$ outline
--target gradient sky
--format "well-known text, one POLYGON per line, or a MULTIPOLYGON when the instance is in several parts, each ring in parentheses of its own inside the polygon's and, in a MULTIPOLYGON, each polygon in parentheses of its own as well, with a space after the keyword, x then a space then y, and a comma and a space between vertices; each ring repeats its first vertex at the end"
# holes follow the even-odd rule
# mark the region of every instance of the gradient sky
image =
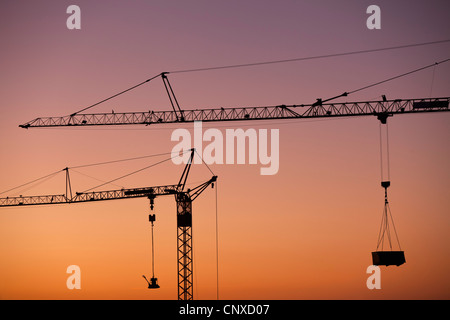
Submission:
MULTIPOLYGON (((66 167, 168 152, 176 145, 169 140, 175 125, 156 127, 21 129, 17 126, 40 116, 65 116, 162 72, 169 71, 305 57, 450 39, 449 1, 439 1, 340 1, 329 0, 313 1, 18 1, 2 0, 0 6, 1 73, 0 78, 0 192, 66 167), (381 7, 381 30, 366 29, 366 8, 373 3, 381 7), (81 30, 66 29, 67 7, 76 3, 81 9, 81 30)), ((389 119, 391 172, 390 205, 407 263, 399 267, 382 267, 381 290, 368 290, 366 269, 371 263, 371 252, 375 250, 385 194, 380 186, 379 125, 375 117, 261 122, 211 123, 204 128, 280 129, 280 170, 276 176, 260 176, 259 165, 211 165, 211 169, 218 175, 219 299, 450 299, 449 257, 450 197, 449 143, 450 114, 399 115, 389 119)), ((155 267, 161 290, 148 290, 142 274, 150 276, 150 235, 148 199, 122 200, 84 204, 0 209, 0 299, 176 299, 176 208, 174 198, 156 198, 155 267), (66 289, 66 267, 73 264, 81 267, 81 290, 66 289)), ((234 69, 174 74, 169 76, 182 109, 312 103, 318 98, 331 97, 450 57, 450 43, 443 44, 316 60, 234 69)), ((208 188, 194 203, 195 299, 216 299, 216 190, 208 188)), ((450 92, 450 63, 350 95, 348 101, 378 100, 384 93, 389 99, 406 98, 447 97, 450 92)), ((97 112, 171 110, 161 80, 157 80, 91 110, 97 112)), ((100 183, 81 174, 108 180, 160 160, 153 158, 115 165, 82 169, 71 174, 73 190, 80 191, 100 183)), ((177 183, 183 167, 169 163, 117 183, 127 188, 177 183)), ((20 194, 64 193, 64 174, 20 194)), ((211 178, 209 172, 203 165, 195 165, 190 180, 194 184, 211 178)))

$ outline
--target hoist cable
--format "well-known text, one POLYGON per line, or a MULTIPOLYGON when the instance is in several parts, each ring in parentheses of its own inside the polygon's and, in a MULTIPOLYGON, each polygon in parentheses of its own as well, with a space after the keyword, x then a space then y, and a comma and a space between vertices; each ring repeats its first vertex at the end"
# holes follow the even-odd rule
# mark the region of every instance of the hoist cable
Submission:
POLYGON ((383 141, 382 126, 381 121, 379 125, 380 131, 380 157, 381 175, 382 185, 385 190, 385 200, 381 224, 378 237, 377 244, 377 251, 381 244, 381 250, 383 250, 385 238, 386 238, 390 249, 392 252, 392 241, 391 236, 390 223, 391 223, 400 251, 401 247, 398 236, 395 226, 393 218, 388 201, 387 190, 390 184, 390 166, 389 143, 389 134, 388 125, 387 121, 384 125, 386 126, 386 150, 387 180, 388 181, 384 180, 383 167, 383 141), (388 184, 382 184, 386 182, 388 184))
POLYGON ((380 148, 380 165, 381 181, 385 181, 384 176, 385 169, 387 171, 387 181, 390 181, 390 167, 389 136, 389 127, 388 123, 384 124, 386 127, 385 131, 386 145, 385 149, 386 153, 386 160, 384 161, 383 156, 383 130, 382 128, 383 126, 380 121, 379 126, 380 148), (384 168, 383 163, 385 162, 386 166, 386 168, 384 168))
POLYGON ((151 225, 151 234, 152 250, 152 278, 156 278, 155 277, 154 273, 155 275, 154 269, 155 271, 154 264, 154 238, 153 234, 154 230, 154 225, 152 220, 151 225))
POLYGON ((215 203, 216 215, 216 278, 217 296, 217 300, 219 300, 219 231, 218 212, 218 182, 216 179, 215 193, 216 199, 215 203))
POLYGON ((380 144, 379 142, 380 148, 380 167, 381 177, 381 181, 383 181, 383 152, 382 135, 382 125, 380 121, 379 126, 379 132, 380 144))
POLYGON ((390 164, 389 141, 389 126, 387 121, 386 123, 386 144, 387 162, 387 176, 389 182, 390 180, 390 164))

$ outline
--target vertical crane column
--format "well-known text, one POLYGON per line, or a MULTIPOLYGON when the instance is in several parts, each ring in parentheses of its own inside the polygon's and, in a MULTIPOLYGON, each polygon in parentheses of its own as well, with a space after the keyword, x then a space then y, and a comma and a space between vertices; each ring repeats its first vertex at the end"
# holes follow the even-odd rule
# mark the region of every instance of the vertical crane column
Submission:
POLYGON ((178 300, 193 300, 193 253, 192 230, 192 201, 189 195, 184 192, 180 192, 176 195, 177 209, 177 253, 178 285, 178 300))

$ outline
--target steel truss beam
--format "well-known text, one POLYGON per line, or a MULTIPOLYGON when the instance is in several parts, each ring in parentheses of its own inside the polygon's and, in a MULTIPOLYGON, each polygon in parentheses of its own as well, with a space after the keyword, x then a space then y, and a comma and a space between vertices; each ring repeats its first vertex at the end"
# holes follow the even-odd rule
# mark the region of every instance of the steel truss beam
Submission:
POLYGON ((24 196, 0 198, 0 207, 12 206, 31 205, 63 204, 97 201, 120 199, 144 197, 166 195, 176 194, 178 191, 178 185, 165 185, 167 186, 147 187, 143 188, 127 189, 104 191, 100 191, 81 193, 77 192, 75 196, 69 199, 66 195, 54 195, 32 196, 24 196))
POLYGON ((434 98, 378 101, 335 103, 322 104, 317 102, 311 105, 284 105, 260 107, 247 107, 193 110, 183 110, 180 118, 180 111, 159 111, 114 113, 78 114, 60 117, 44 117, 38 118, 19 126, 23 128, 44 127, 79 126, 118 125, 134 125, 139 124, 144 125, 168 123, 181 123, 199 121, 207 122, 222 121, 261 120, 284 119, 301 119, 325 117, 335 117, 381 115, 389 115, 415 113, 450 111, 449 104, 450 97, 434 98))
POLYGON ((178 247, 177 256, 178 286, 178 300, 193 300, 193 252, 192 229, 192 200, 188 193, 180 193, 176 195, 177 207, 177 249, 178 247))

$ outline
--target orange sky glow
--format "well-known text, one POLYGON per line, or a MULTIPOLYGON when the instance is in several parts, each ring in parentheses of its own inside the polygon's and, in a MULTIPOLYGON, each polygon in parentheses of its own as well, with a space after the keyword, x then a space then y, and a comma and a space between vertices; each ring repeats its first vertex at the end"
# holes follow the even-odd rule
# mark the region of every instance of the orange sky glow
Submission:
MULTIPOLYGON (((449 255, 450 205, 450 114, 443 112, 389 117, 390 171, 389 201, 406 262, 403 266, 381 267, 381 290, 368 290, 366 268, 372 264, 371 252, 375 250, 383 210, 384 192, 380 185, 379 123, 376 117, 203 123, 204 130, 214 127, 224 134, 227 128, 279 129, 279 169, 276 175, 260 175, 261 164, 213 164, 208 167, 219 177, 215 187, 206 189, 193 203, 194 275, 194 299, 217 299, 217 276, 219 299, 450 299, 449 255)), ((75 1, 82 11, 81 30, 68 30, 66 9, 72 1, 38 1, 2 1, 0 5, 0 37, 2 44, 0 87, 0 193, 66 167, 170 152, 176 143, 170 139, 175 128, 186 128, 193 134, 193 124, 80 128, 22 129, 17 126, 40 116, 65 116, 162 72, 168 71, 314 56, 450 39, 449 1, 376 1, 382 12, 381 30, 368 30, 366 9, 373 1, 225 1, 221 2, 149 1, 75 1)), ((157 300, 177 298, 176 203, 172 195, 155 199, 155 274, 162 288, 150 291, 142 275, 151 276, 151 240, 148 199, 142 198, 77 204, 0 208, 0 299, 142 299, 157 300), (81 290, 69 290, 66 285, 68 265, 78 265, 81 270, 81 290)), ((318 98, 328 98, 450 57, 450 42, 434 45, 290 63, 168 75, 182 108, 189 109, 312 103, 318 98)), ((356 93, 338 101, 372 101, 385 95, 390 99, 449 97, 450 62, 356 93)), ((172 110, 160 78, 90 110, 94 112, 172 110)), ((162 160, 165 156, 72 170, 72 191, 81 191, 162 160)), ((176 184, 185 166, 167 162, 101 188, 102 190, 176 184)), ((61 194, 65 192, 65 177, 64 172, 34 188, 2 193, 0 197, 22 195, 61 194)), ((194 164, 188 182, 191 187, 211 178, 211 172, 202 164, 194 164)))

